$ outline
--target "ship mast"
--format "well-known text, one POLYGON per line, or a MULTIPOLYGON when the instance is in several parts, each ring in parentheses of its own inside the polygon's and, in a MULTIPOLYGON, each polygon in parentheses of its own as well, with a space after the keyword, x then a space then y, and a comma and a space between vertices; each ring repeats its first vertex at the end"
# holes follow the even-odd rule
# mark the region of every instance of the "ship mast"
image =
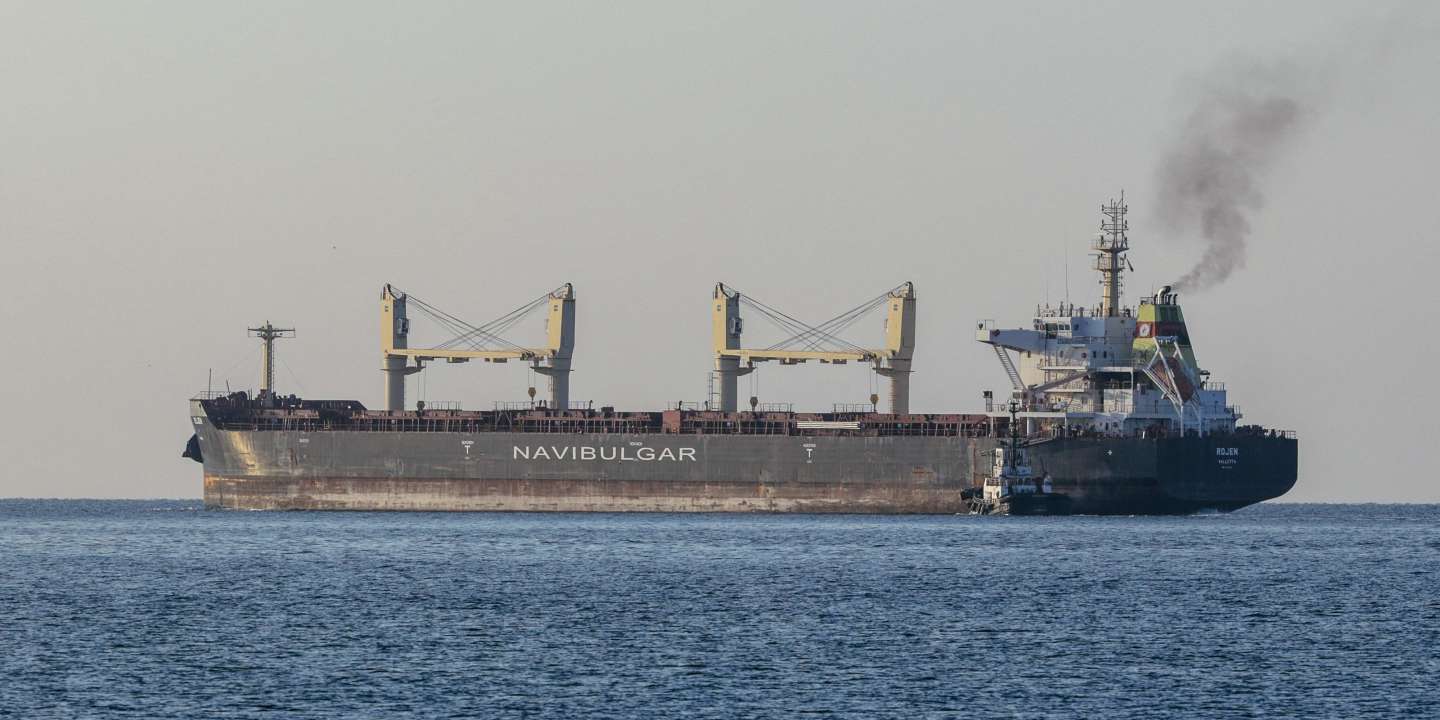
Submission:
POLYGON ((261 397, 268 397, 274 394, 274 340, 294 337, 294 328, 276 328, 268 320, 263 326, 247 329, 251 335, 261 339, 263 343, 262 382, 259 393, 261 397))
POLYGON ((1011 399, 1008 406, 1010 416, 1008 449, 1006 463, 1008 472, 1013 478, 1017 462, 1019 439, 1019 433, 1017 416, 1020 406, 1018 401, 1011 399))
POLYGON ((1113 199, 1101 209, 1106 218, 1101 224, 1102 234, 1096 238, 1092 246, 1095 251, 1096 268, 1102 275, 1101 285, 1103 289, 1101 315, 1105 317, 1115 317, 1120 315, 1120 305, 1123 283, 1122 272, 1126 265, 1124 253, 1128 251, 1128 223, 1126 216, 1128 209, 1122 192, 1118 201, 1113 199))

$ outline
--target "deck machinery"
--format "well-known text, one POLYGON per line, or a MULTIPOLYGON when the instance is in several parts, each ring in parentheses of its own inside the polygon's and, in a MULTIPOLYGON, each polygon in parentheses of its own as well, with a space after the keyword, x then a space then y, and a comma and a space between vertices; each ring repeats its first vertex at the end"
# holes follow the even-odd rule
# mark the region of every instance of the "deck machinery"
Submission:
POLYGON ((531 362, 533 371, 550 378, 549 408, 569 409, 569 377, 575 342, 575 294, 572 284, 566 283, 543 297, 484 326, 473 326, 427 305, 432 315, 440 316, 452 329, 459 328, 459 334, 444 346, 419 349, 408 348, 410 325, 408 314, 409 296, 387 284, 382 291, 380 329, 387 411, 405 410, 405 376, 420 372, 427 361, 442 360, 452 363, 463 363, 476 360, 492 363, 503 363, 514 360, 531 362), (506 341, 488 327, 509 321, 542 304, 548 307, 547 344, 539 348, 525 348, 506 341))
POLYGON ((909 414, 909 379, 915 346, 916 298, 913 283, 907 282, 872 301, 819 325, 809 325, 763 305, 758 306, 772 316, 782 315, 794 333, 784 341, 765 348, 743 348, 741 343, 744 324, 740 313, 742 293, 717 282, 713 292, 712 332, 715 355, 715 369, 720 385, 718 410, 732 413, 738 410, 738 378, 753 371, 756 363, 776 361, 784 365, 802 364, 812 360, 837 365, 852 362, 865 362, 873 364, 875 372, 890 381, 889 409, 892 414, 909 414), (839 338, 834 328, 862 316, 881 303, 886 307, 885 348, 867 349, 839 338))

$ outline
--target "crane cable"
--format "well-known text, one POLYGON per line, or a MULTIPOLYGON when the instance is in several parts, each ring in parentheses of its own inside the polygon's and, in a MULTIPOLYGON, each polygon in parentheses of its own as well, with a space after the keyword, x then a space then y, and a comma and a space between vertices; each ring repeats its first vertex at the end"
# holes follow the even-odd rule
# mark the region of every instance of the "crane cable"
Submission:
MULTIPOLYGON (((886 302, 889 292, 867 301, 856 307, 817 326, 818 330, 831 335, 835 335, 846 329, 878 307, 886 302)), ((813 337, 808 340, 808 347, 816 347, 821 338, 813 337)))
MULTIPOLYGON (((492 337, 499 338, 499 334, 514 326, 520 320, 526 317, 543 304, 548 301, 555 291, 541 296, 498 318, 475 329, 475 331, 492 337)), ((452 339, 451 343, 455 343, 468 340, 464 337, 452 339)))
POLYGON ((475 326, 413 295, 405 293, 409 301, 413 301, 419 311, 456 336, 432 349, 440 350, 453 349, 464 344, 478 351, 497 347, 522 353, 528 349, 502 338, 500 333, 505 332, 544 304, 557 292, 557 288, 483 325, 475 326))
POLYGON ((476 349, 485 349, 485 341, 501 345, 511 344, 506 341, 464 321, 412 295, 407 295, 408 300, 414 303, 417 309, 448 331, 457 335, 438 349, 444 349, 462 341, 476 349))
POLYGON ((778 350, 800 344, 807 350, 822 349, 827 342, 843 351, 870 355, 872 351, 840 338, 838 334, 887 301, 895 289, 891 289, 848 310, 818 325, 810 325, 743 293, 739 293, 743 304, 758 311, 768 320, 784 331, 790 333, 789 337, 764 349, 778 350))
POLYGON ((847 352, 866 353, 865 349, 797 319, 781 311, 751 297, 742 295, 742 301, 777 323, 791 326, 792 336, 781 342, 781 346, 795 342, 800 338, 811 336, 815 338, 816 342, 827 341, 847 352))

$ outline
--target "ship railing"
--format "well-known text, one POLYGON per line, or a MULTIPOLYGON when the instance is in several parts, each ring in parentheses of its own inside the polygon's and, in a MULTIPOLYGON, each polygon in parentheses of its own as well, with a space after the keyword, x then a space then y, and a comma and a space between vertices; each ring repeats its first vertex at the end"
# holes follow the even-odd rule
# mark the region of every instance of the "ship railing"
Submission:
MULTIPOLYGON (((423 401, 425 410, 433 410, 458 411, 462 409, 461 401, 450 401, 435 400, 431 401, 423 401)), ((419 403, 416 404, 418 409, 419 403)))
POLYGON ((989 419, 981 421, 944 418, 853 422, 841 427, 825 421, 769 418, 759 415, 715 416, 691 415, 673 429, 664 428, 657 417, 644 413, 613 417, 513 414, 509 413, 453 415, 405 414, 389 415, 377 412, 351 416, 339 421, 332 418, 285 415, 263 415, 237 419, 220 417, 213 420, 220 429, 313 431, 340 430, 362 432, 457 432, 598 433, 657 434, 662 433, 744 435, 847 435, 963 437, 987 437, 993 434, 989 419), (802 422, 811 426, 818 421, 822 426, 801 427, 802 422))
POLYGON ((758 403, 753 407, 753 411, 759 413, 793 413, 793 403, 758 403))
POLYGON ((226 391, 216 390, 206 390, 197 392, 189 399, 194 400, 212 400, 227 396, 231 393, 226 391))
POLYGON ((868 403, 837 403, 832 405, 834 414, 868 414, 876 412, 875 405, 868 403))
POLYGON ((1040 356, 1040 367, 1045 369, 1064 368, 1082 368, 1089 367, 1090 363, 1090 358, 1070 357, 1062 355, 1055 355, 1045 354, 1040 356))
POLYGON ((1293 430, 1275 429, 1265 428, 1261 426, 1251 425, 1237 427, 1232 430, 1233 434, 1241 436, 1254 436, 1289 439, 1293 440, 1297 439, 1297 432, 1293 430))
MULTIPOLYGON (((494 411, 521 411, 549 409, 545 401, 530 401, 494 401, 494 411)), ((594 400, 570 400, 568 404, 567 410, 579 410, 588 411, 594 409, 594 400)))
POLYGON ((1273 429, 1266 429, 1266 431, 1261 431, 1261 435, 1269 436, 1269 438, 1283 438, 1292 441, 1296 438, 1295 431, 1273 431, 1273 429))
POLYGON ((666 410, 671 411, 700 411, 708 409, 708 403, 697 401, 674 401, 666 403, 666 410))

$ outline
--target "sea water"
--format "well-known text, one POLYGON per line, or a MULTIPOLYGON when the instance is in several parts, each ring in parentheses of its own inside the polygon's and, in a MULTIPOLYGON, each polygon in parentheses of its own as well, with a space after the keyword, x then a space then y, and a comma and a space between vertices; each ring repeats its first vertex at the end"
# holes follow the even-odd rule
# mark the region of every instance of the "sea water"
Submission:
POLYGON ((782 717, 895 718, 1440 717, 1440 506, 1263 505, 1231 514, 1175 518, 1052 518, 723 515, 327 513, 206 511, 195 501, 44 501, 0 500, 0 716, 168 718, 739 718, 782 717))

